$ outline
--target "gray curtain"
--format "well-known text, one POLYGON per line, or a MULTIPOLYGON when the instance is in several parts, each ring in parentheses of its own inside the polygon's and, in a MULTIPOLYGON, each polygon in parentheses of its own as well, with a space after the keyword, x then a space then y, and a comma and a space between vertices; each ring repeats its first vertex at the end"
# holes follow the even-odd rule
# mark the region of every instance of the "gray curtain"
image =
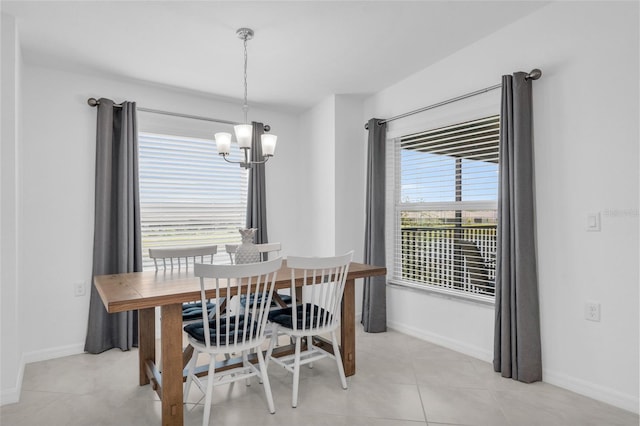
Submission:
POLYGON ((500 162, 498 208, 498 227, 494 351, 494 370, 519 381, 528 383, 541 380, 542 376, 539 307, 534 225, 534 200, 532 122, 532 82, 526 78, 527 74, 519 72, 511 76, 503 76, 500 128, 500 162))
MULTIPOLYGON (((265 164, 256 164, 249 169, 248 184, 248 193, 246 223, 246 228, 257 228, 254 238, 254 243, 259 244, 268 243, 267 228, 266 195, 265 188, 265 164)), ((256 122, 252 122, 253 130, 252 136, 251 161, 263 161, 261 142, 261 136, 264 132, 264 128, 263 123, 256 122)))
MULTIPOLYGON (((138 144, 135 103, 126 102, 120 107, 114 107, 113 101, 100 98, 98 107, 96 149, 95 210, 94 246, 93 251, 93 275, 99 275, 142 271, 140 215, 138 183, 138 144)), ((125 350, 137 345, 138 341, 137 311, 108 314, 94 286, 92 285, 85 351, 92 353, 99 353, 115 347, 125 350)))
MULTIPOLYGON (((382 266, 386 266, 385 253, 385 156, 386 132, 386 123, 378 124, 379 119, 371 119, 368 123, 368 146, 367 163, 365 240, 364 245, 364 263, 382 266)), ((386 276, 364 278, 364 287, 362 313, 362 323, 366 332, 376 333, 386 331, 386 276)))

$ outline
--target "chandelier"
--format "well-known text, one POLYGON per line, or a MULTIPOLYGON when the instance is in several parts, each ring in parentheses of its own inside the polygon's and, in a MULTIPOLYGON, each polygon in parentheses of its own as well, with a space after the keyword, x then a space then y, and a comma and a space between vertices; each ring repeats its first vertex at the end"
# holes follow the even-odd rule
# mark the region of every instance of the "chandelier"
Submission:
MULTIPOLYGON (((224 132, 216 133, 215 138, 218 154, 222 156, 226 162, 238 164, 243 168, 248 169, 256 164, 263 164, 267 162, 269 158, 273 156, 275 151, 277 136, 272 134, 261 134, 261 142, 263 161, 251 161, 250 151, 252 143, 252 136, 253 130, 252 126, 247 119, 247 114, 249 108, 247 98, 247 41, 252 39, 254 35, 254 30, 247 28, 241 28, 236 31, 237 36, 243 41, 244 47, 244 102, 242 108, 244 115, 244 124, 234 126, 234 131, 239 148, 243 151, 244 161, 231 161, 228 157, 230 153, 231 139, 231 134, 224 132)), ((265 130, 268 131, 269 127, 265 125, 265 130)))

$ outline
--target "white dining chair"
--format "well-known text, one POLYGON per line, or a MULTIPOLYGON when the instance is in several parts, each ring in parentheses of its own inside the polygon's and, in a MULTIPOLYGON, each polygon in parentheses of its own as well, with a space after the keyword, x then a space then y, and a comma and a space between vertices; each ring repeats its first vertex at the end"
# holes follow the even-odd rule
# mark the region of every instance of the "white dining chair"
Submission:
MULTIPOLYGON (((188 272, 191 268, 193 271, 195 262, 212 264, 218 248, 218 245, 205 245, 201 246, 163 247, 149 248, 149 256, 154 262, 156 272, 164 271, 167 272, 181 271, 188 272)), ((202 304, 199 300, 192 302, 184 302, 182 310, 182 317, 184 322, 197 320, 201 317, 202 311, 202 304)), ((207 305, 208 311, 213 311, 215 304, 208 300, 207 305)))
POLYGON ((297 280, 301 285, 301 298, 289 307, 270 311, 269 320, 273 329, 266 356, 267 365, 271 360, 293 374, 292 407, 297 407, 300 370, 301 365, 311 364, 317 360, 327 357, 333 358, 336 362, 342 387, 348 389, 336 333, 339 324, 341 303, 349 267, 353 255, 352 251, 344 255, 331 257, 287 257, 287 265, 291 270, 291 294, 295 294, 297 280), (294 354, 277 358, 271 356, 281 334, 288 335, 296 345, 294 354), (313 337, 326 333, 331 336, 332 352, 314 344, 313 337), (302 350, 301 340, 306 339, 306 349, 302 350))
POLYGON ((251 377, 257 376, 263 385, 270 414, 274 413, 275 409, 265 362, 261 346, 266 341, 265 333, 268 311, 275 285, 277 272, 281 265, 282 258, 264 262, 241 265, 213 265, 195 264, 195 273, 200 279, 201 298, 204 305, 206 299, 205 288, 215 289, 215 298, 220 299, 222 292, 246 295, 256 293, 266 294, 265 298, 254 298, 252 304, 247 305, 243 313, 231 316, 223 316, 216 306, 214 318, 210 320, 207 312, 203 310, 202 321, 186 325, 183 330, 188 334, 189 343, 195 348, 188 366, 188 372, 183 399, 186 403, 193 382, 205 394, 203 425, 208 425, 211 407, 213 387, 247 379, 247 385, 251 377), (216 371, 216 358, 218 354, 233 356, 240 354, 242 361, 242 367, 225 370, 216 371), (197 376, 195 369, 199 354, 209 354, 209 364, 205 387, 204 379, 197 376), (258 366, 251 362, 250 357, 257 357, 258 366))

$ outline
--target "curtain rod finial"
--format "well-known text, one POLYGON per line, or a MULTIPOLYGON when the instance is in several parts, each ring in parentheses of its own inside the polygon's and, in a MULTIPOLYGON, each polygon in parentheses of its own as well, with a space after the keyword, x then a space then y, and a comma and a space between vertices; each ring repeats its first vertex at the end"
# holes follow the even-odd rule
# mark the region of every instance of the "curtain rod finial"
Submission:
POLYGON ((528 74, 527 78, 532 80, 536 80, 540 78, 542 75, 542 71, 539 69, 534 69, 528 74))
POLYGON ((88 105, 92 107, 94 107, 98 105, 100 103, 94 98, 89 98, 87 101, 88 105))

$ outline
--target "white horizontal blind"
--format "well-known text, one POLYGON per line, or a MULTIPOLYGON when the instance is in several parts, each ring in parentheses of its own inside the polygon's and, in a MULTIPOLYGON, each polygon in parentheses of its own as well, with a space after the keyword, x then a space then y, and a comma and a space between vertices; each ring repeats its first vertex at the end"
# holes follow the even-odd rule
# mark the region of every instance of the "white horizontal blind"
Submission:
POLYGON ((499 116, 492 116, 402 137, 396 141, 397 197, 395 212, 394 277, 397 281, 437 287, 447 290, 494 296, 497 211, 499 116))
MULTIPOLYGON (((215 143, 211 140, 146 133, 139 133, 139 169, 143 263, 145 269, 153 268, 153 261, 148 258, 148 249, 154 247, 175 247, 179 246, 240 243, 238 228, 245 228, 246 217, 248 174, 245 169, 225 162, 217 153, 215 143)), ((222 246, 215 262, 224 263, 229 259, 222 246)), ((232 153, 235 158, 239 153, 232 153)))

